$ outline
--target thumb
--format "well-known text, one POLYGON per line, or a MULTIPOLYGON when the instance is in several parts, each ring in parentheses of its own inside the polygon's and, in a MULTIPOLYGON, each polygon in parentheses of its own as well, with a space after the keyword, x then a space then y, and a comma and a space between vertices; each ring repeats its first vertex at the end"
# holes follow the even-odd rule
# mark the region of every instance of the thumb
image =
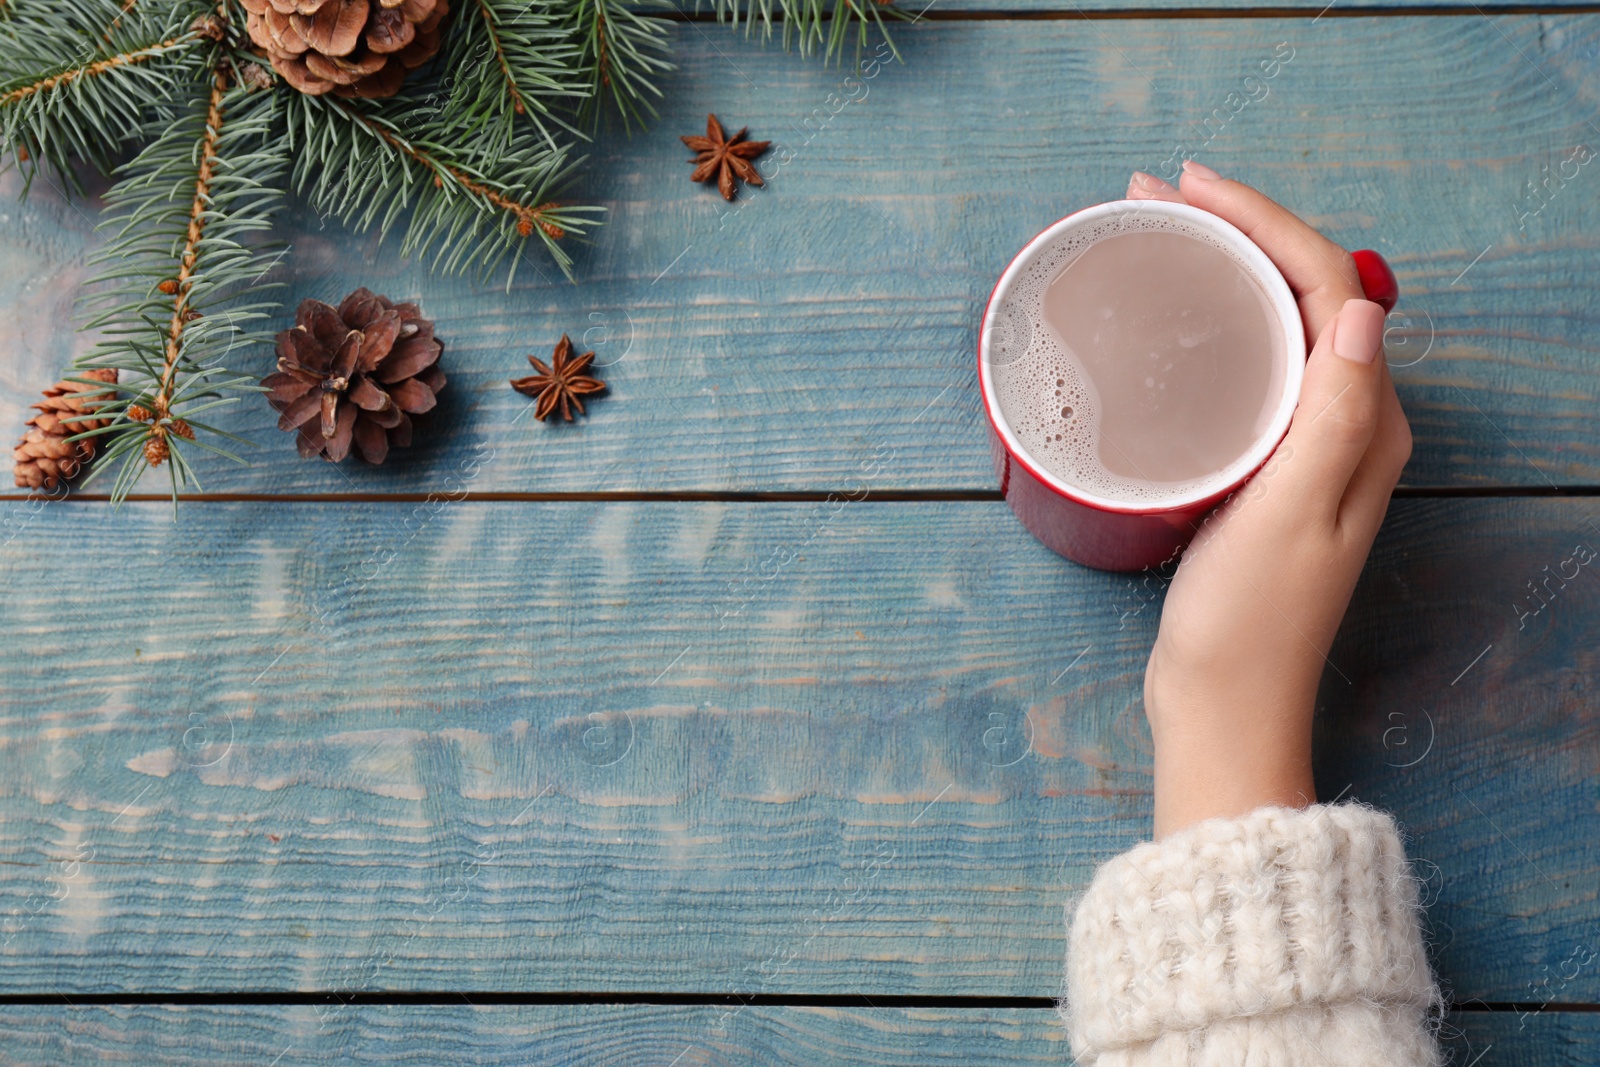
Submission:
POLYGON ((1340 501, 1375 433, 1383 401, 1384 365, 1380 357, 1385 314, 1381 306, 1367 300, 1347 300, 1321 333, 1307 361, 1300 399, 1286 441, 1292 448, 1292 461, 1284 468, 1287 486, 1314 515, 1332 522, 1337 517, 1340 501))

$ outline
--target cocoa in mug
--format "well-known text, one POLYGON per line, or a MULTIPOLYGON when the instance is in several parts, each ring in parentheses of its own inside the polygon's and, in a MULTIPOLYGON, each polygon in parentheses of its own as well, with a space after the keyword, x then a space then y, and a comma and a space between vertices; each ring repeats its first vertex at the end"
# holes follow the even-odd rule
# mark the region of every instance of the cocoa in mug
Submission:
POLYGON ((1202 516, 1260 467, 1287 430, 1299 392, 1305 356, 1303 328, 1291 291, 1269 259, 1234 226, 1197 208, 1157 201, 1118 201, 1068 216, 1034 239, 1010 265, 991 296, 980 337, 980 377, 994 432, 996 462, 1008 500, 1029 530, 1056 551, 1091 566, 1132 570, 1160 563, 1185 543, 1202 516))

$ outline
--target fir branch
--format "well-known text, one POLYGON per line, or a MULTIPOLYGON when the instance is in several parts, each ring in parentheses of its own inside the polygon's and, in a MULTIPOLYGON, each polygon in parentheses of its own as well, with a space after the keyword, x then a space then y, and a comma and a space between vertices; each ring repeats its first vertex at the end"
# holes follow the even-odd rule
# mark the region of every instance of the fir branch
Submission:
POLYGON ((796 44, 801 55, 808 56, 821 47, 825 63, 843 56, 845 45, 854 30, 857 59, 869 38, 869 28, 875 25, 897 59, 899 55, 884 25, 885 16, 892 19, 905 19, 910 17, 892 5, 889 0, 776 0, 776 12, 774 0, 711 0, 718 21, 727 21, 735 28, 743 18, 747 36, 758 21, 761 25, 763 41, 771 40, 774 19, 782 19, 782 42, 786 51, 796 44))
POLYGON ((653 118, 657 114, 649 98, 663 95, 652 79, 675 68, 666 58, 670 51, 667 20, 640 12, 651 10, 674 10, 670 0, 646 0, 634 4, 623 0, 559 0, 566 5, 566 23, 579 51, 577 67, 587 84, 587 99, 579 115, 590 123, 597 123, 607 102, 614 106, 626 125, 645 124, 646 116, 653 118))
POLYGON ((489 160, 511 147, 516 123, 522 116, 534 124, 551 149, 558 148, 557 131, 575 132, 560 115, 575 108, 587 91, 572 62, 578 51, 551 8, 551 0, 465 0, 448 37, 445 52, 444 102, 436 121, 475 138, 480 156, 489 160))
POLYGON ((537 235, 562 271, 570 278, 570 257, 558 243, 570 233, 582 234, 601 208, 557 205, 554 198, 581 160, 570 159, 565 148, 551 148, 543 136, 519 127, 509 147, 485 160, 445 144, 424 140, 425 129, 412 134, 402 123, 415 112, 414 102, 403 95, 378 102, 294 94, 286 101, 295 186, 319 212, 331 212, 359 232, 376 225, 381 236, 389 233, 409 209, 411 218, 401 248, 402 255, 434 249, 433 267, 452 273, 474 265, 485 273, 492 271, 529 236, 537 235))
POLYGON ((104 339, 76 363, 81 367, 117 367, 116 396, 95 413, 113 420, 109 426, 80 436, 104 437, 107 445, 90 478, 116 467, 113 500, 123 499, 146 468, 167 463, 173 491, 196 480, 184 451, 190 443, 206 451, 222 452, 195 432, 210 429, 188 417, 238 400, 238 394, 256 389, 254 377, 234 374, 221 361, 237 347, 267 340, 253 325, 276 311, 272 303, 236 304, 240 290, 260 291, 256 284, 275 261, 258 240, 279 204, 287 165, 275 95, 232 86, 232 64, 227 49, 218 45, 211 52, 208 81, 193 80, 183 113, 125 167, 107 196, 115 235, 92 259, 102 265, 95 302, 102 310, 86 326, 103 331, 104 339))
POLYGON ((81 78, 91 78, 108 72, 120 66, 136 64, 152 59, 180 45, 193 42, 197 34, 186 35, 160 42, 136 51, 119 53, 85 66, 71 68, 10 90, 0 95, 0 107, 13 104, 37 93, 46 93, 81 78))
POLYGON ((517 84, 517 79, 506 56, 506 47, 496 29, 496 17, 489 0, 476 0, 477 9, 482 18, 482 24, 487 35, 491 52, 504 80, 506 96, 513 103, 513 109, 516 114, 525 114, 528 110, 527 101, 524 94, 517 84))
POLYGON ((73 184, 72 159, 85 159, 107 170, 120 147, 143 132, 151 123, 169 120, 173 114, 169 101, 184 94, 177 86, 199 74, 209 42, 189 25, 204 7, 186 0, 124 10, 111 0, 59 0, 41 12, 25 6, 0 23, 0 147, 22 166, 30 183, 41 164, 73 184))
POLYGON ((219 63, 214 71, 204 130, 194 154, 199 163, 186 230, 185 243, 179 256, 176 278, 158 283, 158 291, 173 290, 173 308, 168 327, 163 370, 159 386, 152 399, 157 413, 168 411, 171 402, 173 378, 179 364, 182 339, 187 320, 190 279, 194 272, 211 203, 212 185, 219 162, 216 152, 223 124, 223 101, 229 87, 228 67, 219 63))

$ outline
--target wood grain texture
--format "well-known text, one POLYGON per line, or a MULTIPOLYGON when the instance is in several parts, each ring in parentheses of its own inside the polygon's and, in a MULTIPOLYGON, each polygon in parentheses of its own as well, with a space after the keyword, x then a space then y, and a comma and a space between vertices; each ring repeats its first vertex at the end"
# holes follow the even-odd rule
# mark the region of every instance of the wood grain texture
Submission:
MULTIPOLYGON (((176 525, 164 505, 48 504, 6 530, 0 667, 0 992, 351 989, 1054 995, 1064 952, 1063 915, 1098 865, 1149 830, 1149 747, 1138 695, 1159 597, 1134 579, 1071 567, 1034 544, 1001 504, 849 502, 827 505, 696 504, 186 505, 176 525)), ((1402 501, 1395 506, 1331 660, 1319 736, 1322 795, 1354 796, 1396 812, 1427 883, 1438 968, 1457 997, 1496 1001, 1600 1001, 1600 968, 1571 962, 1597 950, 1597 715, 1588 689, 1600 592, 1584 569, 1534 613, 1528 590, 1596 536, 1590 500, 1402 501)))
MULTIPOLYGON (((379 470, 300 461, 263 402, 252 402, 231 425, 259 443, 253 468, 204 463, 205 486, 214 491, 301 492, 848 489, 878 448, 896 452, 888 483, 901 488, 993 488, 973 354, 980 309, 1001 269, 1032 233, 1076 207, 1121 195, 1133 167, 1160 168, 1178 144, 1297 208, 1341 243, 1379 248, 1396 266, 1408 320, 1396 321, 1390 348, 1418 443, 1405 481, 1417 486, 1600 485, 1592 416, 1598 396, 1595 166, 1583 164, 1534 215, 1525 185, 1591 141, 1600 16, 1472 17, 988 22, 944 22, 901 28, 905 64, 869 64, 863 80, 776 49, 741 44, 716 26, 681 25, 661 119, 648 133, 600 139, 582 187, 606 202, 610 220, 578 254, 579 286, 565 285, 531 255, 511 289, 437 277, 300 210, 284 222, 296 254, 284 277, 289 296, 335 298, 359 284, 421 300, 445 339, 450 385, 422 443, 379 470), (505 383, 566 331, 595 351, 613 391, 582 425, 541 426, 505 383), (777 143, 767 162, 772 181, 730 210, 711 188, 691 184, 679 135, 702 126, 708 110, 777 143), (1246 79, 1283 44, 1294 53, 1245 105, 1246 79), (466 483, 462 462, 492 455, 466 483)), ((78 343, 60 324, 79 279, 94 206, 63 203, 42 185, 31 200, 0 209, 0 331, 9 357, 0 373, 0 421, 19 428, 25 407, 78 343)), ((265 372, 269 352, 245 360, 265 372)))
MULTIPOLYGON (((548 1067, 600 1063, 610 1067, 696 1067, 766 1065, 860 1064, 875 1067, 1062 1065, 1072 1061, 1063 1029, 1050 1009, 907 1009, 618 1005, 506 1007, 442 1006, 65 1006, 0 1006, 0 1065, 30 1067, 46 1064, 132 1063, 146 1065, 256 1064, 274 1067, 325 1064, 473 1064, 482 1067, 548 1067)), ((1454 1063, 1485 1067, 1589 1067, 1600 1058, 1600 1014, 1549 1012, 1525 1016, 1514 1012, 1456 1012, 1447 1019, 1440 1036, 1454 1063)))

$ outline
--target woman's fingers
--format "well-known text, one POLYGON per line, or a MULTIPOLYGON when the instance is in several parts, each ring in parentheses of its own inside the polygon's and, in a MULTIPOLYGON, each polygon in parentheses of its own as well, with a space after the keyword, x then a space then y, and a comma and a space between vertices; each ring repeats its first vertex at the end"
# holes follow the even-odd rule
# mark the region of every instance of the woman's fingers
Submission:
POLYGON ((1220 177, 1213 171, 1191 160, 1185 163, 1180 185, 1185 202, 1209 211, 1237 226, 1268 255, 1284 276, 1299 301, 1309 338, 1317 338, 1347 300, 1364 297, 1358 273, 1350 254, 1296 216, 1250 186, 1220 177))
POLYGON ((1381 525, 1393 492, 1412 450, 1412 436, 1386 365, 1383 369, 1383 382, 1380 388, 1381 406, 1373 439, 1352 476, 1339 507, 1338 524, 1354 536, 1372 538, 1381 525))
POLYGON ((1300 399, 1285 442, 1293 451, 1278 478, 1291 498, 1287 505, 1302 515, 1331 524, 1338 518, 1342 497, 1373 441, 1387 401, 1383 392, 1393 393, 1380 352, 1385 313, 1379 305, 1360 299, 1347 301, 1323 330, 1308 358, 1300 399))
MULTIPOLYGON (((1186 203, 1212 212, 1237 226, 1275 262, 1298 299, 1309 337, 1315 338, 1297 411, 1283 450, 1272 460, 1274 477, 1265 495, 1281 484, 1300 515, 1310 514, 1370 541, 1383 519, 1388 503, 1411 449, 1410 431, 1381 354, 1384 317, 1381 307, 1366 300, 1351 256, 1302 220, 1248 185, 1226 179, 1190 160, 1184 166, 1181 191, 1151 174, 1134 171, 1125 198, 1186 203)), ((1240 502, 1255 498, 1246 492, 1240 502)))
POLYGON ((1141 171, 1134 171, 1125 198, 1132 200, 1158 200, 1176 203, 1187 203, 1179 190, 1159 178, 1141 171))

